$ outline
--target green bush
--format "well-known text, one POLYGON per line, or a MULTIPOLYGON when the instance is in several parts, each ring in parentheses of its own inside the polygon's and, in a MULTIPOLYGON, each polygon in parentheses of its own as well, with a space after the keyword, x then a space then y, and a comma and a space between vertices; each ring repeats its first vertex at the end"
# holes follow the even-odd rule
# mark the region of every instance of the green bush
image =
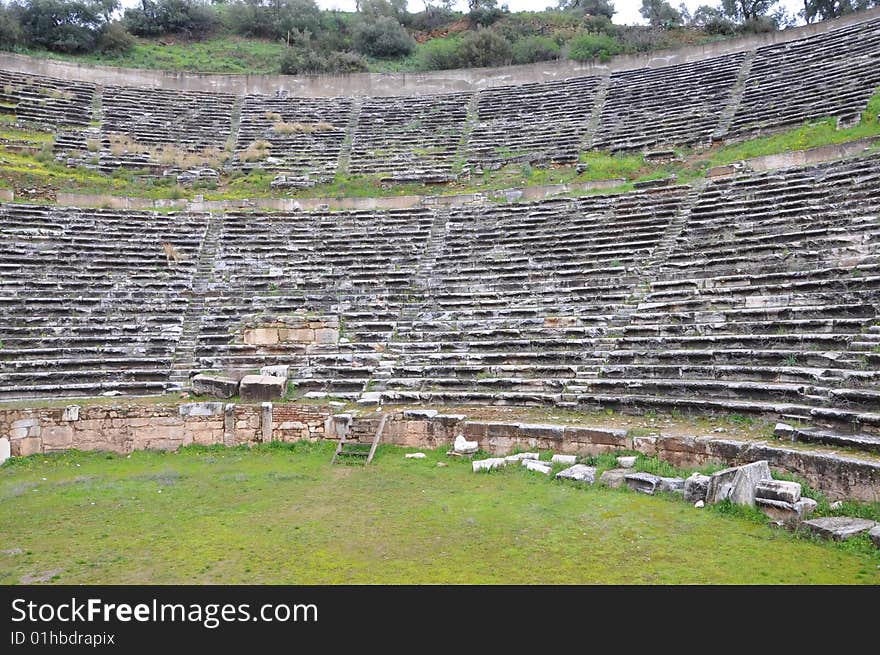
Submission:
POLYGON ((67 53, 87 53, 95 50, 100 33, 105 23, 104 14, 104 6, 97 0, 26 0, 21 6, 16 8, 25 42, 29 45, 67 53))
POLYGON ((355 53, 343 52, 335 52, 325 55, 307 47, 298 46, 287 48, 282 56, 280 64, 280 73, 291 75, 314 74, 346 74, 367 71, 367 64, 363 57, 355 53))
POLYGON ((577 61, 590 61, 598 59, 603 62, 608 60, 613 55, 622 52, 622 46, 618 40, 610 36, 603 34, 584 34, 574 38, 569 44, 568 55, 570 59, 577 61))
POLYGON ((512 61, 516 64, 525 64, 558 59, 560 56, 560 47, 552 38, 541 36, 533 36, 516 41, 512 46, 512 61))
POLYGON ((374 18, 364 19, 358 22, 354 29, 352 42, 355 50, 368 56, 389 58, 406 56, 412 53, 416 46, 415 41, 397 20, 388 16, 379 16, 374 18))
POLYGON ((417 55, 419 62, 419 69, 424 71, 437 70, 443 70, 459 68, 461 65, 458 48, 459 44, 459 40, 455 39, 433 39, 421 45, 417 55))
POLYGON ((214 30, 218 22, 217 12, 212 7, 195 0, 141 0, 140 6, 126 9, 123 20, 126 28, 130 33, 140 36, 155 36, 176 33, 197 37, 205 36, 214 30))
POLYGON ((323 23, 324 15, 313 0, 249 0, 245 2, 237 1, 223 6, 222 17, 223 22, 230 31, 243 36, 286 40, 289 32, 309 32, 314 38, 325 31, 323 23))
POLYGON ((464 36, 458 48, 458 53, 461 66, 466 67, 483 67, 502 66, 512 63, 512 46, 504 37, 494 30, 485 28, 470 32, 464 36))
POLYGON ((113 22, 106 25, 98 40, 98 50, 104 53, 124 53, 130 51, 134 45, 135 41, 134 37, 126 31, 123 25, 119 22, 113 22))

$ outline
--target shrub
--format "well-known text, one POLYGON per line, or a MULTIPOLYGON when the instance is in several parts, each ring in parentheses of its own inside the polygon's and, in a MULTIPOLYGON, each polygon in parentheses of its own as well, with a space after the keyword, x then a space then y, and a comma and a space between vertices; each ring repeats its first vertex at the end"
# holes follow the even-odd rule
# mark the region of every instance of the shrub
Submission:
POLYGON ((98 49, 104 53, 124 53, 129 51, 134 46, 135 40, 133 36, 126 31, 123 25, 119 22, 113 22, 107 24, 101 33, 98 42, 98 49))
POLYGON ((607 61, 612 55, 620 53, 622 50, 621 44, 613 37, 603 34, 591 34, 587 33, 574 38, 569 44, 568 57, 576 61, 590 61, 598 58, 601 61, 607 61))
POLYGON ((332 52, 326 59, 326 64, 325 73, 336 74, 348 74, 368 71, 368 66, 366 61, 361 55, 351 52, 332 52))
POLYGON ((515 42, 512 47, 512 61, 516 64, 525 64, 558 59, 560 55, 560 48, 558 44, 549 37, 537 36, 533 36, 515 42))
POLYGON ((419 66, 420 70, 443 70, 459 68, 461 65, 458 48, 459 44, 459 39, 433 39, 421 45, 418 52, 419 66))
POLYGON ((328 55, 324 55, 308 47, 299 46, 286 49, 281 59, 280 66, 281 73, 290 75, 309 74, 346 74, 367 71, 368 67, 363 57, 355 53, 341 52, 334 52, 328 55))
POLYGON ((512 59, 512 49, 510 44, 503 36, 491 29, 479 29, 472 32, 468 32, 463 38, 458 48, 459 59, 463 67, 479 67, 502 66, 510 63, 512 59))
POLYGON ((142 0, 139 7, 126 9, 123 20, 128 31, 139 36, 154 36, 173 33, 180 33, 196 37, 204 36, 214 30, 218 21, 216 12, 212 7, 193 0, 142 0))
POLYGON ((355 50, 366 55, 376 57, 399 57, 411 54, 416 46, 415 41, 397 20, 388 16, 379 16, 374 18, 364 19, 358 22, 354 29, 352 42, 355 50))
POLYGON ((322 14, 314 0, 273 0, 266 2, 262 0, 249 0, 228 3, 223 12, 223 22, 232 32, 244 36, 285 39, 289 31, 307 32, 315 36, 322 31, 322 14))

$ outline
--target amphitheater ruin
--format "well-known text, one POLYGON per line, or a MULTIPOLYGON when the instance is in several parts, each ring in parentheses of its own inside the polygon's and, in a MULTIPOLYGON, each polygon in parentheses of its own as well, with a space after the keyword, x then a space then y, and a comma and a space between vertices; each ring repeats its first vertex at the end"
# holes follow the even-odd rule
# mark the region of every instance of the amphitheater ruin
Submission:
MULTIPOLYGON (((179 202, 169 212, 135 200, 92 209, 73 200, 31 204, 7 191, 0 209, 0 432, 12 457, 75 448, 129 452, 134 449, 327 438, 371 444, 382 421, 381 441, 423 448, 451 445, 458 435, 495 455, 537 448, 575 456, 633 449, 683 466, 715 461, 738 467, 759 461, 799 477, 834 499, 880 500, 880 156, 873 142, 804 159, 778 157, 768 166, 736 164, 684 184, 670 178, 643 181, 627 192, 549 195, 520 190, 499 199, 480 194, 458 197, 179 202), (775 424, 776 439, 739 439, 716 433, 648 432, 578 421, 553 423, 552 413, 600 410, 631 414, 756 416, 775 424), (480 407, 548 409, 538 421, 480 415, 480 407), (157 403, 138 402, 137 396, 163 396, 157 403)), ((596 151, 674 158, 676 148, 736 143, 830 116, 842 127, 854 124, 880 86, 880 11, 702 48, 573 69, 567 64, 406 76, 357 75, 344 79, 300 80, 119 71, 0 54, 0 103, 16 120, 54 132, 56 155, 73 165, 195 177, 259 167, 274 174, 274 188, 309 187, 345 174, 381 173, 386 184, 414 181, 437 185, 519 161, 535 165, 577 165, 581 153, 596 151), (185 167, 169 161, 168 149, 188 154, 185 167)), ((767 499, 795 500, 771 488, 767 499)))

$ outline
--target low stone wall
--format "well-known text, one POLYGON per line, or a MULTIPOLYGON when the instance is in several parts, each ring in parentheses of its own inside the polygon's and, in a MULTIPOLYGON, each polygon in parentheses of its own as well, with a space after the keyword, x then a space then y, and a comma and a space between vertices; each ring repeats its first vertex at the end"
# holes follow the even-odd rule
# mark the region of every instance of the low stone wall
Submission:
MULTIPOLYGON (((334 419, 332 407, 321 405, 263 403, 259 405, 210 402, 169 405, 124 404, 116 405, 70 405, 66 407, 31 409, 0 409, 0 438, 9 438, 12 457, 74 449, 111 451, 123 454, 142 449, 172 450, 191 444, 232 446, 274 441, 337 439, 345 428, 348 439, 371 443, 380 422, 377 414, 345 420, 334 419)), ((766 459, 772 468, 797 475, 833 499, 850 499, 873 502, 880 501, 880 463, 849 457, 758 442, 742 441, 711 436, 630 435, 626 430, 567 425, 471 421, 464 415, 445 415, 432 410, 404 410, 389 415, 381 442, 416 448, 435 448, 451 445, 458 433, 480 444, 481 449, 499 456, 517 450, 548 450, 564 454, 594 455, 621 450, 634 450, 681 467, 694 467, 709 463, 739 465, 766 459)))
POLYGON ((330 414, 329 407, 305 405, 251 405, 216 402, 200 402, 175 405, 75 405, 53 408, 0 410, 0 437, 9 438, 12 457, 72 449, 101 450, 123 453, 144 449, 172 450, 191 444, 232 446, 273 440, 290 441, 323 438, 325 420, 330 414))
MULTIPOLYGON (((396 415, 387 423, 382 441, 410 447, 435 448, 451 444, 457 434, 462 434, 468 441, 477 441, 482 449, 494 455, 506 455, 517 449, 528 450, 539 449, 568 454, 594 455, 621 450, 634 450, 649 456, 655 456, 676 466, 695 467, 709 463, 739 465, 766 459, 772 468, 797 475, 833 499, 850 499, 871 502, 880 501, 880 463, 844 456, 799 449, 759 442, 742 441, 711 436, 632 436, 625 430, 595 428, 580 426, 469 421, 465 416, 435 414, 430 410, 410 410, 396 415)), ((377 418, 356 419, 351 427, 352 433, 372 436, 378 424, 377 418)))
MULTIPOLYGON (((332 210, 385 210, 406 209, 425 206, 459 207, 479 204, 524 202, 595 190, 611 189, 626 183, 626 179, 619 178, 484 191, 471 194, 450 194, 430 196, 409 195, 403 196, 287 198, 258 197, 236 200, 204 200, 200 195, 193 199, 156 199, 100 194, 88 194, 57 192, 54 204, 58 206, 89 207, 124 210, 146 210, 159 209, 198 212, 256 209, 270 211, 314 211, 328 208, 332 210)), ((0 201, 11 202, 16 200, 15 192, 0 190, 0 201)), ((26 203, 30 200, 26 197, 20 197, 17 201, 26 203)))
POLYGON ((338 76, 304 76, 205 74, 122 68, 37 58, 11 53, 0 53, 0 69, 99 84, 229 93, 234 95, 255 94, 273 95, 277 90, 285 90, 294 95, 321 97, 369 95, 376 96, 419 95, 467 91, 498 86, 565 79, 569 77, 607 75, 613 72, 643 68, 656 68, 692 62, 813 36, 871 19, 880 15, 880 7, 835 19, 783 30, 669 50, 618 56, 608 62, 582 63, 567 60, 494 68, 459 69, 421 73, 361 73, 338 76))

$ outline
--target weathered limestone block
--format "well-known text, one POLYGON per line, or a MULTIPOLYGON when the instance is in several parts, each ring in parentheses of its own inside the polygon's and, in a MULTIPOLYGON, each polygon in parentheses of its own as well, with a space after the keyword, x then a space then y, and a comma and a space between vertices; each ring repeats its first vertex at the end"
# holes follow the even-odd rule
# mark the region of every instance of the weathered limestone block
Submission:
POLYGON ((880 548, 880 525, 871 528, 869 532, 869 537, 873 544, 878 548, 880 548))
POLYGON ((520 461, 522 466, 529 470, 538 472, 547 475, 551 473, 552 468, 550 464, 539 460, 524 459, 520 461))
POLYGON ((263 402, 261 406, 261 431, 263 443, 267 443, 273 440, 272 420, 273 410, 273 406, 271 402, 263 402))
POLYGON ((228 403, 224 405, 224 417, 223 444, 230 447, 235 445, 235 403, 228 403))
POLYGON ((632 472, 628 469, 609 469, 602 473, 599 479, 599 484, 612 488, 619 488, 626 485, 625 476, 632 472))
POLYGON ((699 473, 694 473, 684 481, 684 500, 690 503, 694 503, 706 500, 710 477, 699 473))
POLYGON ((240 384, 240 396, 243 401, 269 401, 279 399, 283 396, 286 386, 286 379, 271 376, 253 375, 247 375, 242 378, 240 384))
POLYGON ((739 467, 733 481, 729 498, 733 503, 743 505, 753 506, 755 501, 755 494, 758 483, 762 481, 771 479, 772 475, 767 461, 762 460, 739 467))
POLYGON ((475 472, 500 468, 506 465, 506 462, 504 458, 489 458, 484 460, 476 460, 472 462, 472 470, 475 472))
POLYGON ((684 483, 684 479, 676 477, 661 477, 658 487, 658 491, 670 493, 683 493, 684 483))
POLYGON ((793 505, 801 499, 802 488, 800 484, 796 482, 772 480, 762 480, 758 482, 755 491, 755 497, 758 498, 785 502, 793 505))
POLYGON ((584 482, 590 484, 594 484, 597 468, 588 466, 581 464, 576 464, 556 474, 556 479, 569 479, 584 482))
POLYGON ((232 378, 225 376, 209 374, 200 374, 193 377, 191 383, 193 393, 197 395, 207 395, 220 398, 229 398, 237 394, 239 385, 238 381, 232 378))
POLYGON ((38 437, 27 437, 16 441, 11 444, 13 454, 23 457, 41 452, 42 446, 41 439, 38 437))
POLYGON ((616 458, 616 460, 619 467, 628 469, 633 468, 637 459, 637 456, 620 456, 616 458))
POLYGON ((68 425, 62 426, 48 426, 43 429, 41 434, 43 451, 53 450, 64 450, 72 447, 73 443, 74 431, 72 427, 68 425))
POLYGON ((876 522, 866 519, 846 517, 822 517, 805 521, 804 525, 814 532, 826 538, 842 541, 862 533, 867 532, 877 526, 876 522))
POLYGON ((725 469, 712 474, 708 483, 706 493, 706 504, 712 504, 717 503, 729 498, 732 488, 734 479, 737 473, 738 467, 734 467, 725 469))
POLYGON ((0 439, 0 464, 2 464, 11 457, 11 448, 9 439, 4 437, 0 439))
POLYGON ((634 473, 630 472, 624 476, 627 486, 636 491, 650 495, 653 495, 657 490, 661 481, 660 477, 652 474, 641 472, 634 473))
POLYGON ((471 454, 476 453, 479 448, 478 442, 466 440, 462 434, 456 436, 453 445, 453 452, 460 455, 471 454))
POLYGON ((559 464, 572 465, 576 463, 577 457, 574 455, 570 455, 554 454, 551 459, 551 463, 555 464, 559 464))
POLYGON ((523 453, 518 453, 504 457, 507 462, 516 462, 521 461, 526 459, 537 460, 539 459, 539 453, 531 452, 527 452, 523 453))
MULTIPOLYGON (((198 403, 187 403, 179 406, 179 413, 181 417, 204 417, 221 415, 225 404, 218 402, 200 402, 198 403)), ((148 425, 152 426, 173 425, 178 425, 177 419, 155 418, 149 421, 148 425)))
POLYGON ((79 421, 79 413, 80 407, 77 405, 66 406, 62 414, 61 420, 63 421, 70 422, 79 421))
POLYGON ((279 334, 277 328, 249 328, 244 330, 243 339, 245 344, 252 345, 273 345, 279 343, 279 334))
POLYGON ((783 501, 756 497, 755 502, 757 508, 759 509, 773 521, 779 524, 797 524, 815 511, 818 503, 812 499, 807 498, 803 498, 794 503, 790 503, 783 501))

